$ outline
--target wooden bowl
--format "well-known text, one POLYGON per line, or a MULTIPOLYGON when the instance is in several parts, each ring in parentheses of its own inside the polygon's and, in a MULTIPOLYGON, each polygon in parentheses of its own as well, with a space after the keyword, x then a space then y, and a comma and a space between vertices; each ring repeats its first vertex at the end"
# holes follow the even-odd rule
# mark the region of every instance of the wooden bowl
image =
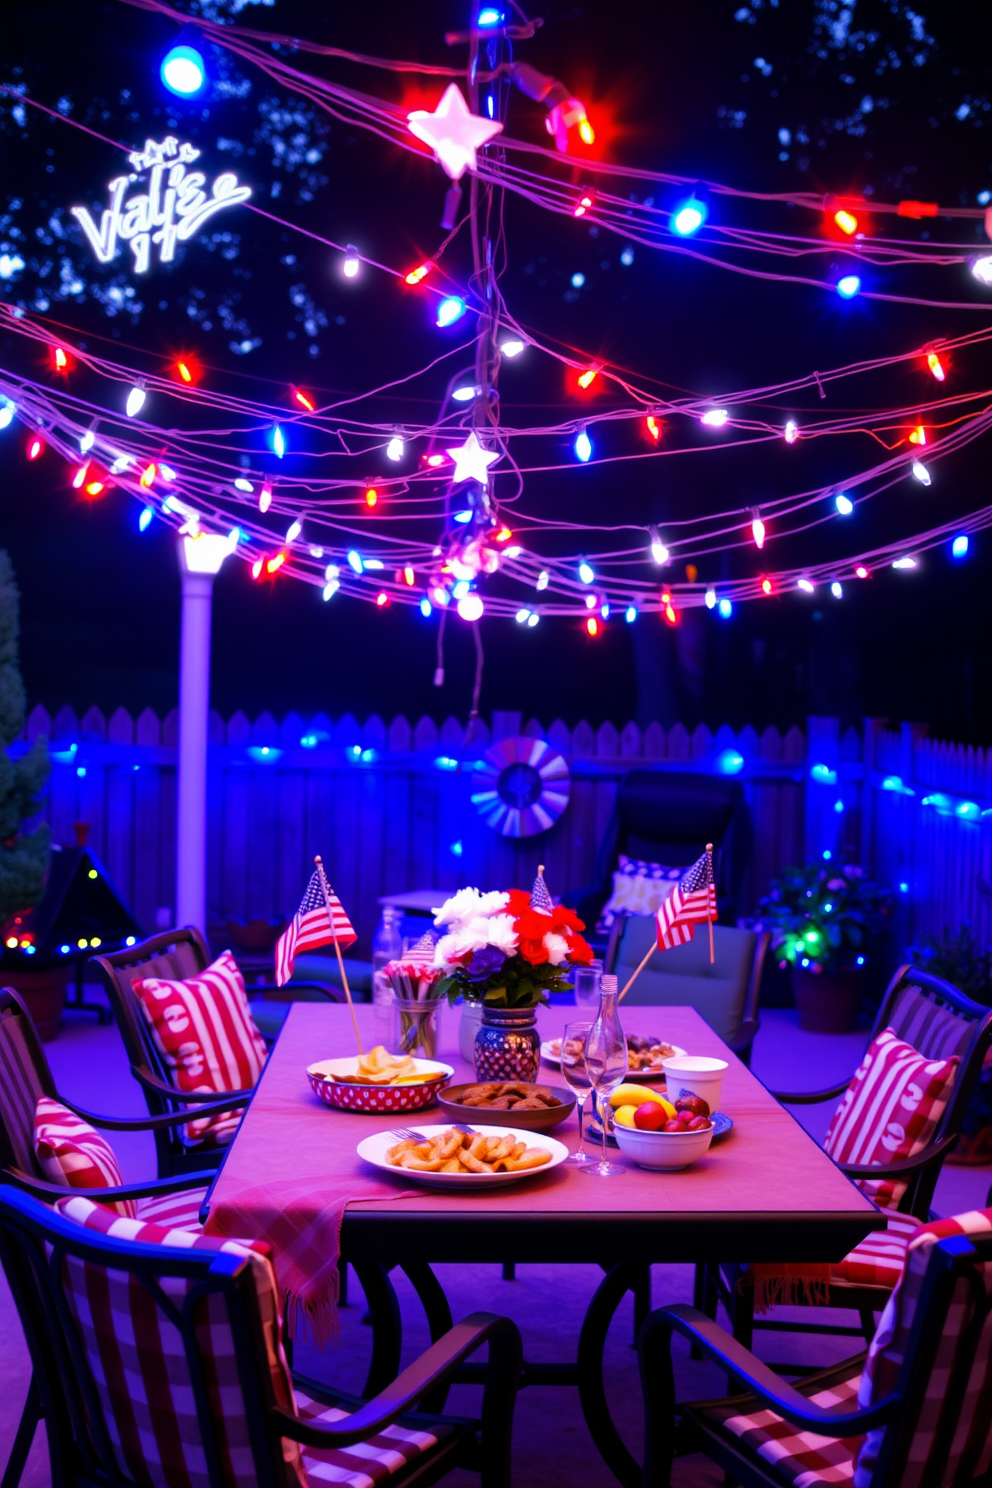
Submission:
POLYGON ((483 1082, 474 1081, 448 1087, 438 1097, 440 1107, 452 1121, 475 1126, 482 1125, 512 1126, 518 1129, 540 1131, 549 1130, 564 1121, 573 1111, 576 1101, 575 1092, 565 1087, 547 1087, 561 1104, 540 1110, 506 1110, 462 1105, 459 1098, 469 1087, 483 1082))

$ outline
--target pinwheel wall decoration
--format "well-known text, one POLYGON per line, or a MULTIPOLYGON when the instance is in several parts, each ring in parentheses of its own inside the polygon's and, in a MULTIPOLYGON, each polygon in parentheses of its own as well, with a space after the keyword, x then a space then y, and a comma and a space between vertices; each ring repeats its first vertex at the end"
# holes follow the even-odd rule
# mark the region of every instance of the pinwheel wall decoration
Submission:
POLYGON ((561 816, 569 801, 570 777, 564 757, 543 740, 523 737, 502 740, 487 751, 474 772, 472 801, 487 824, 494 830, 507 837, 528 837, 547 831, 561 816))

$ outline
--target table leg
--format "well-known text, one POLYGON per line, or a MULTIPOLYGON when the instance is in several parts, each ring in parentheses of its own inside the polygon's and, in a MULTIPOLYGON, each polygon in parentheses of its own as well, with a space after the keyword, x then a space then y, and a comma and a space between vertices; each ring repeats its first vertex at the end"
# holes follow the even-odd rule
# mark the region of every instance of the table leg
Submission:
POLYGON ((363 1398, 371 1398, 379 1393, 399 1375, 402 1340, 402 1326, 398 1300, 389 1278, 387 1268, 379 1263, 357 1261, 352 1258, 351 1263, 365 1296, 372 1322, 372 1354, 368 1374, 362 1392, 363 1398))
POLYGON ((618 1264, 609 1270, 595 1293, 584 1318, 578 1346, 578 1386, 583 1413, 592 1438, 604 1461, 625 1488, 640 1488, 643 1470, 627 1449, 612 1420, 606 1400, 603 1364, 605 1343, 611 1322, 620 1303, 628 1290, 638 1291, 645 1267, 631 1264, 618 1264))

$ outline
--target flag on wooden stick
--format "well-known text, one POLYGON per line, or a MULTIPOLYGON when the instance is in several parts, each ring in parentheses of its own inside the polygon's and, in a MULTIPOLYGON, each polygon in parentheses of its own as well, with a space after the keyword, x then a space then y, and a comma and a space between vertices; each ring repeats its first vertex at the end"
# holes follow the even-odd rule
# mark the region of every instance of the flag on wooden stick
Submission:
POLYGON ((357 940, 357 935, 337 897, 322 882, 319 868, 312 875, 298 910, 286 930, 277 942, 275 952, 275 969, 277 985, 282 986, 292 978, 296 956, 300 953, 334 943, 346 948, 357 940))
POLYGON ((705 851, 676 884, 671 894, 662 904, 655 915, 658 949, 668 949, 688 942, 694 937, 697 924, 709 921, 711 926, 717 914, 716 894, 711 849, 705 851))

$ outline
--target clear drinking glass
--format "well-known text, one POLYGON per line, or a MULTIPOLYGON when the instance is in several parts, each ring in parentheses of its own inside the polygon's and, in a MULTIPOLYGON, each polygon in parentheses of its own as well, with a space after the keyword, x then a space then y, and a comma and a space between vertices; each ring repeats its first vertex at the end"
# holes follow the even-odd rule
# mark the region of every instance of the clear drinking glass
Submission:
POLYGON ((591 1083, 586 1067, 584 1050, 587 1037, 593 1026, 589 1021, 568 1023, 563 1032, 561 1044, 561 1070, 566 1083, 575 1091, 579 1130, 578 1148, 566 1161, 573 1164, 590 1164, 593 1160, 582 1150, 583 1132, 583 1113, 585 1102, 591 1090, 591 1083))
POLYGON ((617 1009, 618 993, 616 976, 604 975, 602 979, 599 1015, 587 1034, 585 1042, 585 1068, 591 1084, 596 1093, 602 1131, 602 1155, 600 1161, 591 1163, 581 1171, 600 1176, 618 1176, 627 1171, 623 1165, 609 1161, 606 1146, 609 1095, 622 1083, 628 1068, 627 1041, 620 1025, 617 1009))
POLYGON ((576 968, 573 972, 573 990, 576 1005, 583 1008, 598 1008, 601 986, 601 967, 594 963, 591 967, 576 968))

